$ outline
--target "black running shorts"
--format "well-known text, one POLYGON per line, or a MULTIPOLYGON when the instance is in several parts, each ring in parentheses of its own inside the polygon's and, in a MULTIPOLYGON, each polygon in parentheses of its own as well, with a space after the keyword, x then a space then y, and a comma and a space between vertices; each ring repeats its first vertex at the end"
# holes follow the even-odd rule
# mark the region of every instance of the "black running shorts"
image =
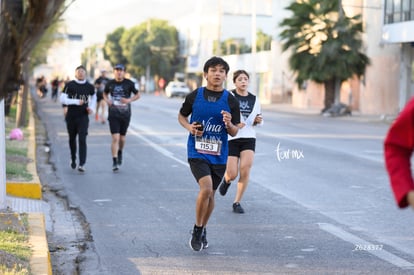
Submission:
POLYGON ((193 175, 197 181, 198 182, 200 178, 210 175, 212 177, 213 185, 213 190, 217 189, 224 175, 226 169, 226 165, 224 164, 216 164, 216 165, 208 163, 206 160, 202 159, 188 159, 188 162, 190 166, 193 175))
POLYGON ((110 130, 111 134, 119 134, 123 136, 125 136, 127 132, 128 126, 129 128, 130 118, 122 117, 109 116, 108 120, 109 122, 110 130))
POLYGON ((237 138, 239 139, 229 140, 228 145, 229 143, 229 151, 228 156, 231 156, 240 157, 240 152, 246 150, 252 150, 253 152, 255 151, 256 139, 254 138, 237 138))

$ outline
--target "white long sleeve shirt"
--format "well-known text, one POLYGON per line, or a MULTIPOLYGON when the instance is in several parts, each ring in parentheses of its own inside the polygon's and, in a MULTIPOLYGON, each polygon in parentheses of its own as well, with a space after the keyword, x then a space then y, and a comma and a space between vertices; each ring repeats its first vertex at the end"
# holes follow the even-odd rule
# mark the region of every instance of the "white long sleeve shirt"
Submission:
POLYGON ((241 138, 256 138, 256 132, 255 127, 263 125, 263 121, 259 124, 254 125, 254 121, 257 115, 261 113, 261 106, 259 101, 257 97, 251 93, 246 96, 241 96, 234 92, 234 95, 238 100, 240 104, 241 118, 241 123, 245 123, 245 126, 239 129, 237 135, 233 137, 229 135, 228 139, 231 140, 241 138))

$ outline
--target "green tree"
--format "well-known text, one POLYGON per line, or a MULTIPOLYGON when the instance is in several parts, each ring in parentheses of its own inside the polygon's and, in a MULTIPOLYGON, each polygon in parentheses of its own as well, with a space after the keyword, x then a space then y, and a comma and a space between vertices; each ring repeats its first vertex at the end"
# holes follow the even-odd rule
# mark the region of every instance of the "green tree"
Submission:
POLYGON ((131 67, 135 69, 137 73, 146 71, 147 77, 151 75, 156 75, 170 78, 173 74, 172 68, 177 62, 179 51, 178 32, 176 28, 168 24, 167 20, 151 19, 150 20, 130 29, 124 33, 121 39, 120 44, 123 50, 124 55, 129 62, 131 67))
POLYGON ((292 16, 283 20, 279 25, 284 28, 280 35, 282 42, 282 46, 283 52, 291 48, 292 52, 289 61, 290 68, 296 73, 296 82, 301 86, 305 80, 312 80, 318 83, 323 83, 325 87, 324 111, 332 106, 332 104, 339 102, 339 93, 341 83, 355 75, 359 77, 363 75, 370 61, 368 57, 362 52, 363 45, 361 35, 363 31, 363 27, 360 14, 349 18, 345 15, 340 1, 324 0, 298 0, 285 9, 292 11, 292 16))
POLYGON ((136 75, 144 75, 147 64, 150 64, 151 58, 151 54, 149 46, 145 42, 148 38, 148 34, 146 24, 140 24, 142 25, 135 26, 128 30, 124 32, 119 42, 124 55, 124 58, 129 61, 128 71, 136 75), (135 44, 138 40, 142 43, 135 44))
POLYGON ((133 75, 145 75, 148 80, 154 75, 158 77, 162 77, 166 79, 171 79, 176 71, 181 71, 183 64, 182 59, 179 55, 179 47, 178 32, 176 28, 168 24, 168 21, 156 19, 151 19, 141 24, 133 27, 127 30, 123 28, 118 28, 112 33, 108 35, 104 45, 104 57, 113 64, 120 63, 126 64, 129 72, 133 75))
POLYGON ((104 57, 105 59, 109 60, 111 64, 115 65, 116 64, 123 64, 127 65, 127 60, 124 54, 123 55, 123 50, 120 44, 121 37, 122 37, 125 31, 125 27, 120 27, 116 29, 112 32, 113 33, 108 34, 105 41, 103 49, 104 57))

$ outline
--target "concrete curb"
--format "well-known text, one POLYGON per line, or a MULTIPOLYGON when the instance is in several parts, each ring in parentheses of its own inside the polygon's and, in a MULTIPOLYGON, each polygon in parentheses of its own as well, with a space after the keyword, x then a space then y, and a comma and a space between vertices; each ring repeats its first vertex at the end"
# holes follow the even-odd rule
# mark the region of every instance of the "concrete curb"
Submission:
MULTIPOLYGON (((36 142, 35 119, 32 105, 33 103, 31 95, 29 93, 28 108, 29 116, 28 129, 29 133, 28 142, 28 158, 32 160, 27 166, 27 171, 33 175, 32 181, 28 182, 6 182, 6 192, 8 196, 20 197, 23 204, 28 206, 42 199, 42 187, 37 173, 36 160, 36 142)), ((29 239, 28 241, 31 247, 32 253, 30 260, 30 264, 31 274, 52 275, 52 267, 46 233, 45 218, 44 214, 35 212, 36 213, 28 213, 29 233, 29 239)))
POLYGON ((28 129, 29 133, 28 142, 28 158, 33 160, 27 164, 27 171, 33 175, 32 181, 28 182, 6 182, 6 191, 7 195, 25 198, 36 199, 42 199, 42 189, 41 184, 39 178, 37 174, 36 161, 36 145, 35 124, 35 120, 33 116, 32 99, 29 94, 28 107, 29 116, 28 129))
POLYGON ((41 213, 28 213, 29 227, 29 242, 32 247, 32 255, 30 261, 31 274, 45 274, 50 275, 52 274, 52 270, 50 258, 50 254, 47 241, 46 240, 46 236, 44 215, 41 213))

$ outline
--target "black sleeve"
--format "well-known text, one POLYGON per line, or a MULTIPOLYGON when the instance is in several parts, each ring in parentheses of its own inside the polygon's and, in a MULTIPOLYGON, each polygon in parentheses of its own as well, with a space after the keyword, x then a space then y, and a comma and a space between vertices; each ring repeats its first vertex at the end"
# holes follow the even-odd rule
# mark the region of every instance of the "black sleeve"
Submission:
POLYGON ((89 82, 90 90, 90 94, 92 97, 95 93, 95 87, 90 83, 89 82))
POLYGON ((130 87, 129 91, 135 94, 137 94, 139 92, 135 87, 135 83, 131 80, 127 81, 129 82, 130 87))
POLYGON ((196 89, 185 97, 185 99, 180 109, 180 114, 186 117, 188 117, 192 112, 192 107, 196 97, 198 89, 196 89))
POLYGON ((105 86, 104 88, 104 92, 105 94, 109 94, 110 93, 110 89, 109 89, 111 81, 108 81, 105 86))
POLYGON ((66 93, 67 95, 67 90, 70 83, 69 81, 68 83, 66 83, 62 91, 62 93, 66 93))
POLYGON ((230 108, 230 112, 232 116, 232 118, 231 120, 234 125, 236 125, 240 123, 240 108, 238 100, 231 94, 229 93, 228 99, 228 103, 230 108))

